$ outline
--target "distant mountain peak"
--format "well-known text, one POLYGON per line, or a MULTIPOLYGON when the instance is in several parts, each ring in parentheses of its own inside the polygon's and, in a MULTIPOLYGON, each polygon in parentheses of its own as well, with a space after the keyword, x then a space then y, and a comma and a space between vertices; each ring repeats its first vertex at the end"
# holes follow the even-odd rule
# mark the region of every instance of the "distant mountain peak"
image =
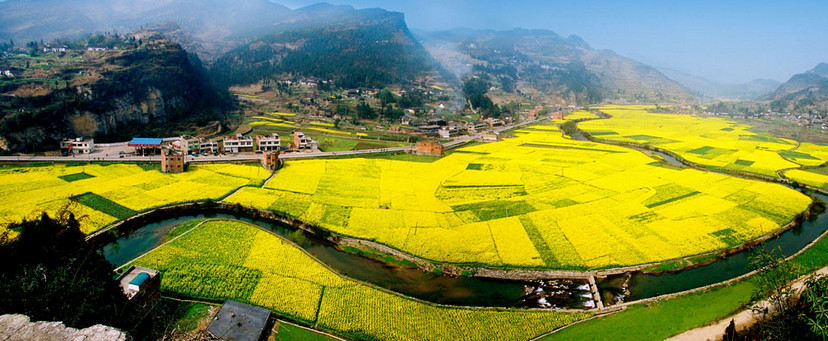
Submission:
POLYGON ((822 62, 812 69, 807 72, 817 74, 828 76, 828 63, 822 62))

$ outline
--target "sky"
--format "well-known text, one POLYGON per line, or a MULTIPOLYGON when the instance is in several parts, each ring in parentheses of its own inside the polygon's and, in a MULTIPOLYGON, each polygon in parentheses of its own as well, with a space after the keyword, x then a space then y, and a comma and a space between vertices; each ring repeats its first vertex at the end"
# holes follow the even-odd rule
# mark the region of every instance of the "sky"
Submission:
MULTIPOLYGON (((685 1, 666 0, 656 1, 597 1, 513 0, 503 1, 481 0, 326 0, 333 4, 345 4, 360 8, 382 8, 405 13, 409 28, 430 31, 460 27, 505 30, 517 27, 548 29, 565 36, 578 35, 596 49, 608 49, 655 67, 668 68, 723 83, 741 83, 756 79, 772 79, 783 82, 795 74, 809 70, 821 62, 828 62, 828 1, 751 1, 707 0, 685 1)), ((294 9, 319 2, 315 0, 272 0, 294 9)))

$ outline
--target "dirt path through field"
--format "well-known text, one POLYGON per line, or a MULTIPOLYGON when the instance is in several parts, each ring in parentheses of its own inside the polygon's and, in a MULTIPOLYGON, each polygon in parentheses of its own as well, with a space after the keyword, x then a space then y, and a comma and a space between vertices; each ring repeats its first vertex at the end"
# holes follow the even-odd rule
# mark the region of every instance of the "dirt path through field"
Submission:
MULTIPOLYGON (((666 341, 715 341, 722 340, 725 329, 729 325, 731 320, 734 320, 737 330, 742 330, 754 324, 757 320, 752 311, 748 309, 730 317, 722 320, 715 324, 690 330, 683 333, 667 339, 666 341)), ((806 278, 799 278, 792 286, 797 292, 803 288, 806 278)), ((824 267, 814 273, 818 275, 824 275, 828 274, 828 267, 824 267)), ((767 300, 759 303, 762 306, 767 306, 767 300)))

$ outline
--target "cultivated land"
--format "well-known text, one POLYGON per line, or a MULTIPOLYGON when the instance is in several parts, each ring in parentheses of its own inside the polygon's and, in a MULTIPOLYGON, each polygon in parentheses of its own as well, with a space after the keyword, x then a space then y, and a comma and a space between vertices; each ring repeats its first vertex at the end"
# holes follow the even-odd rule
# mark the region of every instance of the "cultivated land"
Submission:
POLYGON ((604 106, 596 108, 612 116, 612 119, 588 121, 579 124, 580 128, 597 139, 648 145, 670 151, 691 162, 716 170, 742 172, 774 177, 780 176, 819 188, 828 190, 828 169, 824 167, 828 159, 828 145, 817 144, 774 137, 768 133, 754 131, 751 126, 715 117, 653 113, 654 106, 604 106))
POLYGON ((564 313, 540 310, 507 310, 459 308, 433 305, 388 292, 342 277, 324 266, 299 248, 275 235, 245 223, 226 221, 210 221, 140 258, 136 263, 161 270, 164 274, 163 291, 195 297, 220 300, 232 299, 259 305, 273 310, 280 315, 340 334, 370 339, 393 340, 526 340, 588 317, 589 313, 564 313))
MULTIPOLYGON (((554 122, 546 121, 511 132, 515 136, 496 143, 469 145, 431 162, 371 158, 289 161, 264 188, 259 188, 270 173, 254 165, 196 165, 183 174, 163 174, 153 167, 123 164, 10 168, 0 170, 1 189, 11 201, 3 217, 12 222, 42 208, 52 211, 74 201, 78 215, 85 216, 84 231, 90 233, 110 223, 156 207, 208 199, 220 199, 257 208, 276 211, 345 236, 373 240, 430 261, 468 266, 581 270, 627 266, 658 262, 734 247, 777 230, 807 208, 810 198, 780 185, 688 169, 675 168, 632 149, 565 138, 554 122)), ((625 120, 619 117, 604 121, 625 120)))
POLYGON ((41 211, 54 213, 70 203, 71 209, 80 220, 83 232, 90 233, 116 221, 156 207, 208 199, 219 199, 244 186, 260 186, 271 173, 256 165, 217 164, 213 165, 191 165, 186 172, 178 174, 161 173, 156 166, 125 164, 85 164, 73 166, 59 164, 39 167, 13 167, 0 168, 0 192, 6 200, 5 208, 0 215, 0 221, 7 222, 17 221, 41 211))
POLYGON ((432 163, 363 159, 290 161, 264 188, 242 188, 224 201, 280 212, 345 236, 376 241, 428 260, 471 266, 566 269, 591 269, 634 265, 668 260, 736 246, 772 232, 788 223, 811 203, 808 197, 780 185, 688 169, 674 168, 631 149, 564 138, 556 126, 547 122, 514 131, 514 137, 495 143, 468 146, 432 163))

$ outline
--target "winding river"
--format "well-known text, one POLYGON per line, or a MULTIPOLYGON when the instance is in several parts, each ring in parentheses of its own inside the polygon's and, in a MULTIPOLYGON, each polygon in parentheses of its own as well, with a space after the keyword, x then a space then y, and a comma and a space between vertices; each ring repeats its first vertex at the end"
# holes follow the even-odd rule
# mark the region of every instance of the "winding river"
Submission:
MULTIPOLYGON (((553 307, 577 309, 594 307, 586 281, 568 280, 520 281, 470 277, 456 277, 427 273, 415 268, 391 264, 345 252, 337 248, 329 241, 305 234, 304 241, 300 246, 325 264, 343 275, 406 295, 432 302, 452 305, 475 306, 551 308, 553 307)), ((183 216, 146 225, 102 248, 107 260, 117 267, 121 266, 162 244, 171 230, 176 226, 190 221, 211 218, 233 219, 254 224, 289 239, 296 229, 286 225, 269 221, 257 220, 225 214, 183 216)))

